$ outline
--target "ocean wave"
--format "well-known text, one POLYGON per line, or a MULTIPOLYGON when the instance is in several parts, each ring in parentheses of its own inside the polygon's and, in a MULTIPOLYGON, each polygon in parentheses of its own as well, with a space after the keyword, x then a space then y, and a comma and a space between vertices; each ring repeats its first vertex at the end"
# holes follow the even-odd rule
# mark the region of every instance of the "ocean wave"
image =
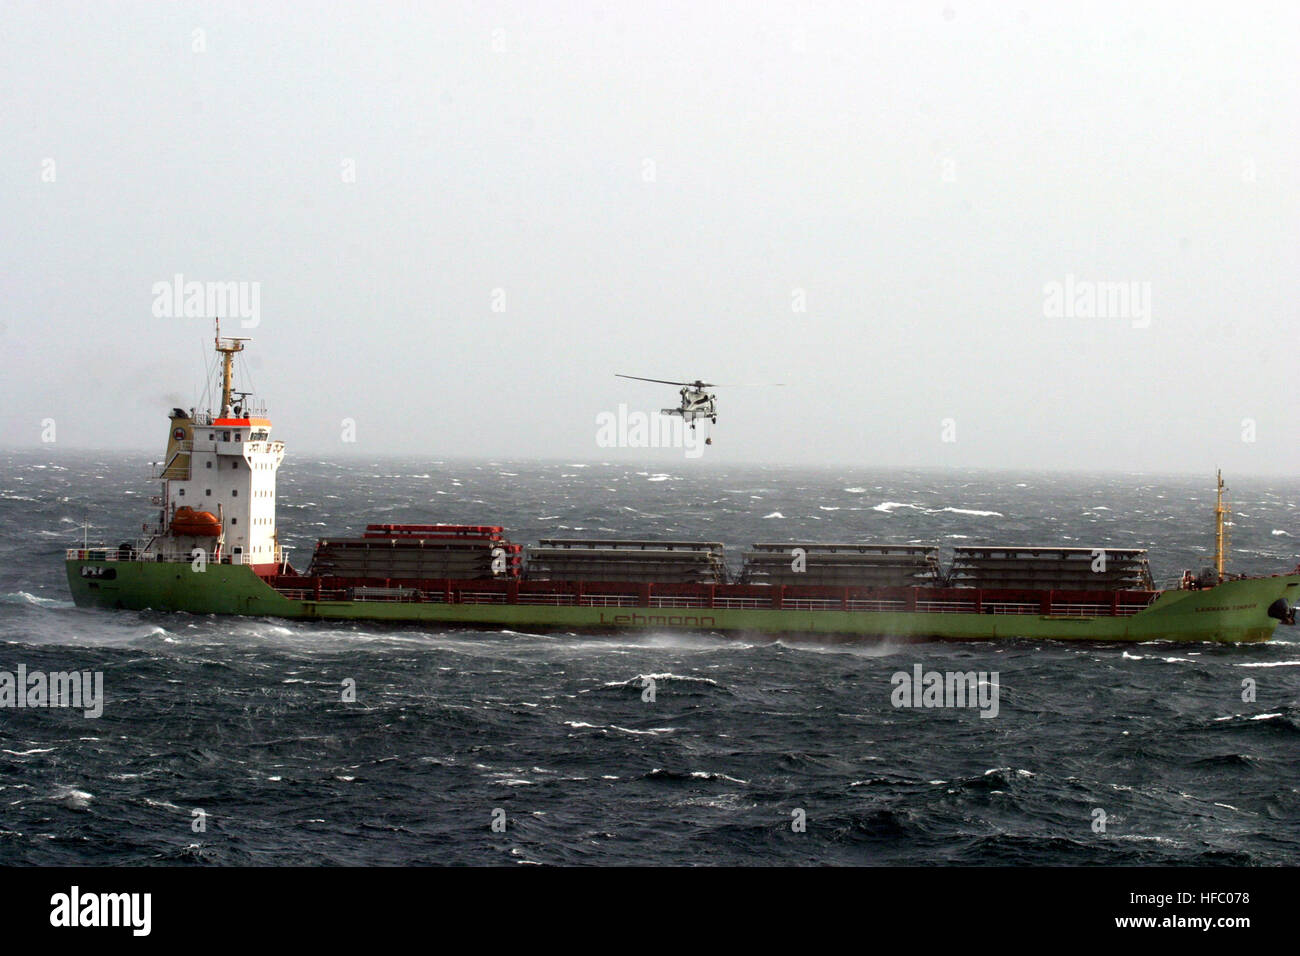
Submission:
POLYGON ((28 605, 46 608, 71 608, 76 606, 72 601, 37 596, 25 591, 18 591, 0 595, 0 603, 7 604, 28 605))
POLYGON ((700 780, 711 782, 724 781, 748 786, 749 781, 734 777, 724 773, 707 771, 678 771, 661 768, 655 768, 642 775, 642 779, 681 782, 700 780))
POLYGON ((59 786, 45 798, 47 802, 58 804, 72 810, 86 810, 94 798, 91 793, 69 786, 59 786))
POLYGON ((633 687, 642 688, 647 680, 653 680, 658 684, 673 682, 704 685, 715 687, 721 686, 717 681, 711 678, 688 675, 682 675, 669 672, 641 674, 627 680, 606 682, 601 686, 608 687, 633 687))
POLYGON ((1250 662, 1235 664, 1240 667, 1255 668, 1281 667, 1300 666, 1300 660, 1293 660, 1289 661, 1250 662))
POLYGON ((886 501, 874 506, 872 510, 885 513, 892 513, 900 509, 909 509, 930 515, 949 513, 971 516, 990 517, 1004 517, 1002 513, 989 510, 966 509, 949 506, 935 509, 915 504, 892 501, 886 501))

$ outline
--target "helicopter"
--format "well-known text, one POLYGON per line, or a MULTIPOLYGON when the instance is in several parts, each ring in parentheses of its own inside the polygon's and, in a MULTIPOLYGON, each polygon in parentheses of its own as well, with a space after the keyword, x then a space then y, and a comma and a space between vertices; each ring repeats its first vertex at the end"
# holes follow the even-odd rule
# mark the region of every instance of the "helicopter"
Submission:
POLYGON ((616 373, 616 377, 621 377, 635 380, 682 386, 680 390, 680 407, 661 409, 661 415, 679 416, 695 430, 695 422, 697 418, 709 418, 714 425, 717 421, 716 396, 705 391, 718 386, 698 380, 691 382, 684 382, 653 379, 616 373))
MULTIPOLYGON (((717 423, 716 395, 706 390, 722 386, 700 380, 686 382, 648 378, 615 373, 617 377, 649 382, 681 386, 679 394, 680 398, 678 407, 661 409, 661 414, 669 416, 680 416, 695 432, 697 419, 708 418, 713 425, 717 423)), ((774 386, 781 386, 786 383, 744 383, 774 386)), ((713 442, 712 436, 706 438, 705 444, 710 446, 713 442)), ((732 384, 724 387, 744 387, 732 384)))

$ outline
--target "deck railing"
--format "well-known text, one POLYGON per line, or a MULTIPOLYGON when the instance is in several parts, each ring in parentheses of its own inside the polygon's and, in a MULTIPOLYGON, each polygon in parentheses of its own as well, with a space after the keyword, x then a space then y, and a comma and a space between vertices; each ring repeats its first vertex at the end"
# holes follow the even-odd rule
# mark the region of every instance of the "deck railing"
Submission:
POLYGON ((983 607, 983 613, 1000 614, 1042 614, 1042 604, 1037 602, 1023 602, 1005 601, 1003 602, 984 602, 983 607))
MULTIPOLYGON (((142 547, 134 547, 125 550, 114 546, 91 546, 84 548, 70 548, 65 550, 65 560, 88 561, 192 564, 194 560, 193 555, 180 553, 166 554, 145 551, 142 547)), ((207 562, 219 564, 270 564, 283 565, 286 559, 285 552, 291 549, 281 546, 276 551, 273 558, 265 561, 249 561, 250 555, 242 553, 236 554, 230 553, 222 554, 219 559, 214 559, 208 553, 207 562)))
MULTIPOLYGON (((900 599, 874 599, 870 600, 850 599, 845 602, 847 606, 846 610, 855 611, 891 612, 898 611, 903 611, 907 609, 907 602, 900 599)), ((793 606, 794 601, 786 600, 783 606, 793 606)), ((835 609, 830 606, 823 609, 835 609)), ((840 602, 831 602, 837 605, 840 602)))
POLYGON ((768 609, 772 607, 772 598, 744 597, 733 598, 725 597, 716 597, 712 607, 728 609, 768 609))
MULTIPOLYGON (((512 602, 506 591, 491 591, 431 588, 377 587, 327 588, 276 586, 275 590, 290 601, 342 601, 394 603, 446 603, 541 606, 629 607, 672 608, 771 609, 772 599, 756 597, 715 597, 711 605, 705 596, 655 596, 644 606, 635 594, 576 594, 569 592, 522 592, 512 602)), ((918 613, 1028 615, 1041 615, 1043 611, 1042 603, 1029 601, 986 601, 979 604, 973 600, 916 600, 913 608, 918 613)), ((780 605, 785 610, 875 612, 903 612, 909 610, 909 602, 900 598, 862 599, 808 598, 785 598, 780 605)), ((1090 618, 1135 615, 1149 605, 1140 603, 1116 604, 1083 602, 1063 602, 1050 604, 1051 616, 1090 618)), ((69 558, 82 558, 96 549, 69 549, 69 558)), ((104 560, 117 560, 116 551, 110 548, 104 560)))
POLYGON ((934 601, 921 599, 917 601, 916 611, 927 613, 976 613, 978 604, 973 600, 967 601, 954 601, 950 600, 934 601))
POLYGON ((638 599, 636 595, 626 594, 614 594, 610 595, 596 594, 584 594, 579 597, 578 603, 583 606, 606 607, 638 607, 638 599))

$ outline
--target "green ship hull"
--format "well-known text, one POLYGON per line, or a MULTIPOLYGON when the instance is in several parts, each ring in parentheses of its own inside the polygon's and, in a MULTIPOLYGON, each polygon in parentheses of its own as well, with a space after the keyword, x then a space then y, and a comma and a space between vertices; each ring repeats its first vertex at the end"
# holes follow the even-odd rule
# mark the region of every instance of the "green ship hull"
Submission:
POLYGON ((291 599, 274 589, 246 565, 214 564, 197 574, 185 563, 72 559, 66 561, 70 590, 77 606, 334 621, 408 622, 444 626, 574 631, 671 630, 717 632, 736 636, 782 638, 806 637, 835 642, 871 639, 952 640, 1048 639, 1114 642, 1257 642, 1269 640, 1279 622, 1267 612, 1279 598, 1294 606, 1300 596, 1300 574, 1232 580, 1204 590, 1166 590, 1147 607, 1130 615, 1074 616, 1047 614, 938 613, 911 611, 810 610, 706 607, 546 606, 533 604, 291 599))

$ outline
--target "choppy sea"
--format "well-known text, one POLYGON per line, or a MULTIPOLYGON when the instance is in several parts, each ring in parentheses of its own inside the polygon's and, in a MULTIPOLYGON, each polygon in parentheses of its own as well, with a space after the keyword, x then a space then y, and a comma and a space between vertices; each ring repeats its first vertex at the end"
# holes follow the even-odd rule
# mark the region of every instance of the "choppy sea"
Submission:
MULTIPOLYGON (((983 643, 825 646, 664 633, 599 636, 326 624, 74 608, 67 595, 62 556, 83 538, 112 544, 134 538, 154 492, 137 455, 27 452, 0 453, 0 671, 102 671, 106 705, 97 719, 69 710, 0 708, 0 864, 1295 864, 1300 862, 1300 631, 1282 628, 1268 645, 983 643), (891 676, 919 664, 926 670, 998 673, 999 709, 992 719, 975 709, 894 707, 891 676), (355 682, 356 702, 343 701, 344 682, 355 682)), ((1185 477, 886 470, 674 467, 662 472, 623 464, 406 459, 289 460, 280 473, 281 539, 304 566, 316 536, 358 531, 369 521, 501 523, 519 543, 562 534, 684 537, 723 541, 736 555, 749 542, 799 539, 1149 547, 1158 582, 1205 564, 1212 544, 1213 482, 1185 477)), ((1233 570, 1257 573, 1291 570, 1298 563, 1300 480, 1234 480, 1233 570)))

